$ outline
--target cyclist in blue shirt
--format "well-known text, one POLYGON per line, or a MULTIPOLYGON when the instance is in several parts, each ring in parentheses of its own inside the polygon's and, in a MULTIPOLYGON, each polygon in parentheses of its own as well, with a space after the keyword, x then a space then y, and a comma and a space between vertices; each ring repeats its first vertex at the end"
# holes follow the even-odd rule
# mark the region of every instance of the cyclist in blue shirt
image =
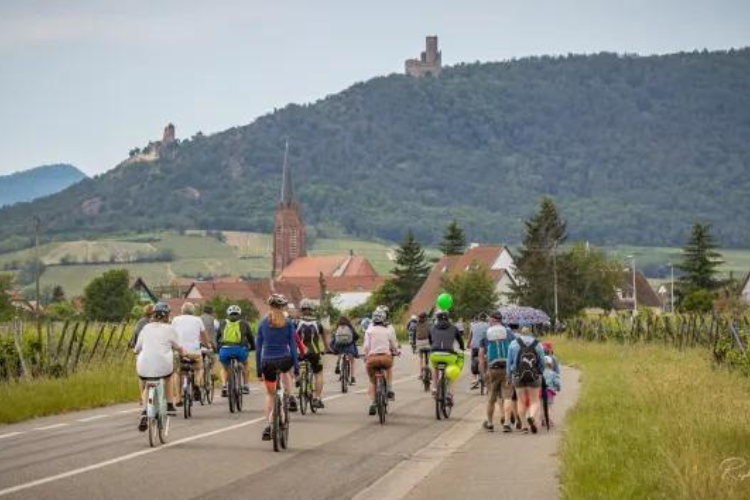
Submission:
POLYGON ((483 427, 490 432, 494 430, 493 418, 496 404, 500 402, 502 414, 501 421, 504 432, 511 432, 511 414, 513 410, 513 404, 512 400, 513 388, 507 376, 508 353, 514 337, 510 330, 502 324, 502 314, 498 312, 493 312, 489 319, 489 326, 480 342, 479 353, 479 372, 485 379, 487 385, 489 398, 487 406, 487 420, 483 423, 483 427))

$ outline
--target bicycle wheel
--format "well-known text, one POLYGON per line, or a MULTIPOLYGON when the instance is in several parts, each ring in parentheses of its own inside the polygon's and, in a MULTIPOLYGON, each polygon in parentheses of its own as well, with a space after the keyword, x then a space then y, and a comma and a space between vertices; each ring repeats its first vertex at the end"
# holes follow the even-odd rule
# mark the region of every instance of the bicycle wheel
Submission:
POLYGON ((349 367, 349 362, 348 357, 344 356, 343 359, 341 369, 341 387, 342 393, 348 393, 348 386, 350 378, 349 367))
POLYGON ((442 370, 438 370, 438 373, 436 383, 435 406, 435 411, 437 420, 442 420, 442 410, 441 406, 443 398, 442 389, 443 387, 442 380, 444 376, 442 370))
POLYGON ((182 397, 184 418, 187 419, 190 417, 190 407, 192 396, 191 392, 191 388, 186 376, 183 375, 183 381, 182 385, 183 389, 182 397))
POLYGON ((157 417, 148 417, 148 436, 150 447, 155 447, 157 442, 158 426, 157 417))
POLYGON ((305 379, 304 374, 298 378, 299 387, 298 392, 298 404, 301 415, 305 415, 307 410, 307 387, 305 379))
POLYGON ((381 425, 385 423, 386 412, 387 398, 387 390, 385 386, 385 382, 382 376, 378 378, 376 390, 376 402, 377 410, 379 421, 381 425))
POLYGON ((430 389, 430 380, 431 374, 430 376, 429 368, 423 368, 422 377, 424 392, 428 392, 430 389))
POLYGON ((240 412, 242 411, 243 398, 242 387, 242 379, 241 368, 239 362, 235 367, 235 375, 236 405, 237 411, 240 412))
POLYGON ((449 418, 451 413, 452 407, 448 400, 448 379, 444 376, 441 382, 443 387, 442 392, 443 396, 442 398, 441 407, 442 413, 445 419, 449 418))
POLYGON ((272 427, 271 431, 274 451, 278 453, 281 449, 281 402, 278 393, 276 394, 273 411, 272 427))
POLYGON ((280 413, 281 440, 281 446, 283 449, 287 449, 288 445, 290 423, 289 418, 288 401, 284 400, 282 407, 282 412, 280 413))
POLYGON ((158 434, 159 440, 161 444, 165 444, 169 429, 169 416, 165 414, 159 416, 158 423, 158 434))
POLYGON ((314 376, 309 369, 307 372, 307 383, 306 381, 307 389, 307 394, 308 404, 310 409, 312 413, 317 413, 317 407, 313 404, 314 394, 314 376))
POLYGON ((212 366, 209 360, 204 368, 204 387, 203 391, 206 404, 211 405, 213 402, 214 383, 212 373, 212 366))
POLYGON ((227 382, 228 382, 227 392, 228 392, 229 407, 230 413, 235 413, 236 409, 236 392, 235 387, 236 381, 234 375, 234 360, 231 366, 231 371, 229 374, 227 382))

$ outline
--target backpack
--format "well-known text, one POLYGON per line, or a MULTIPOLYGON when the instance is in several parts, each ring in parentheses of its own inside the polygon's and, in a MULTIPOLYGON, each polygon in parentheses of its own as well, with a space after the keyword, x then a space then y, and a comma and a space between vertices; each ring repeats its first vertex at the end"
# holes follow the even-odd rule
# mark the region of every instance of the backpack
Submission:
POLYGON ((516 381, 522 384, 534 384, 538 383, 541 377, 541 373, 539 367, 539 357, 536 351, 536 347, 538 343, 536 339, 527 346, 519 336, 517 339, 520 349, 516 359, 516 381))
POLYGON ((222 337, 222 343, 229 344, 242 344, 242 336, 241 321, 226 321, 224 325, 222 337))
POLYGON ((422 322, 418 322, 416 326, 416 330, 415 337, 418 340, 423 341, 427 341, 429 338, 429 333, 430 325, 426 320, 422 322))
POLYGON ((298 333, 301 339, 306 346, 310 347, 312 351, 316 352, 318 351, 317 347, 320 335, 317 323, 313 322, 301 321, 298 328, 298 333))
POLYGON ((508 352, 508 335, 506 329, 500 326, 492 326, 487 331, 487 345, 486 354, 488 363, 491 367, 495 365, 499 367, 506 364, 508 352))
POLYGON ((335 344, 343 346, 349 345, 353 343, 354 338, 352 330, 348 327, 344 325, 340 325, 336 330, 333 335, 335 344))

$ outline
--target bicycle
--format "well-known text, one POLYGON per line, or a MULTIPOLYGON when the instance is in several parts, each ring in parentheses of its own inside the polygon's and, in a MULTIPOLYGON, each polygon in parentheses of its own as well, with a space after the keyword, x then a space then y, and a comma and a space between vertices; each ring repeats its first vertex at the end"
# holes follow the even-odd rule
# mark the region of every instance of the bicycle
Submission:
POLYGON ((194 361, 189 358, 181 358, 181 383, 183 407, 183 414, 185 419, 192 417, 192 407, 194 395, 194 380, 195 376, 194 367, 194 361))
POLYGON ((298 379, 299 387, 299 408, 302 415, 305 415, 308 407, 313 413, 317 413, 317 407, 313 404, 314 394, 314 376, 309 361, 306 359, 301 359, 298 379))
POLYGON ((348 393, 348 388, 351 383, 351 375, 353 359, 352 354, 346 353, 341 355, 339 360, 340 366, 340 377, 341 387, 342 393, 348 393))
POLYGON ((424 391, 427 392, 430 390, 432 375, 430 367, 429 358, 430 349, 420 349, 420 355, 423 359, 423 364, 420 376, 420 380, 422 381, 424 387, 424 391))
POLYGON ((161 444, 165 444, 169 429, 169 416, 167 413, 167 401, 166 403, 164 380, 163 378, 144 378, 145 385, 147 396, 146 400, 147 432, 150 447, 155 447, 157 443, 157 438, 161 444))
POLYGON ((242 410, 242 402, 243 396, 242 391, 243 369, 242 365, 237 358, 233 356, 230 360, 230 365, 228 377, 228 388, 227 386, 230 413, 241 412, 242 410))
POLYGON ((286 396, 281 379, 283 374, 280 370, 276 370, 276 387, 272 419, 271 434, 274 451, 278 452, 288 447, 289 431, 289 402, 286 396))
POLYGON ((380 424, 384 424, 385 422, 388 411, 388 391, 386 375, 386 370, 382 368, 378 368, 375 372, 375 402, 380 424))
MULTIPOLYGON (((453 403, 449 396, 449 381, 445 373, 447 365, 445 362, 439 362, 437 366, 436 391, 435 396, 435 411, 437 420, 441 420, 441 418, 449 419, 452 409, 453 403)), ((457 362, 460 366, 463 357, 463 353, 455 353, 457 358, 457 362)))
POLYGON ((213 376, 213 358, 210 350, 207 349, 202 351, 204 365, 203 380, 203 387, 201 400, 201 404, 207 404, 209 405, 213 404, 215 383, 213 376))

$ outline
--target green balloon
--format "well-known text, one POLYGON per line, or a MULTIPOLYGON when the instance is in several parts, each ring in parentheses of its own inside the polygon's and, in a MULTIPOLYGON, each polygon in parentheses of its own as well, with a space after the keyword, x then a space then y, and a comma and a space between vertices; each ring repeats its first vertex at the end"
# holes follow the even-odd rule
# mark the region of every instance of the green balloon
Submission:
POLYGON ((451 295, 447 293, 443 293, 437 297, 436 303, 437 307, 442 310, 448 310, 452 307, 453 303, 453 299, 451 295))

